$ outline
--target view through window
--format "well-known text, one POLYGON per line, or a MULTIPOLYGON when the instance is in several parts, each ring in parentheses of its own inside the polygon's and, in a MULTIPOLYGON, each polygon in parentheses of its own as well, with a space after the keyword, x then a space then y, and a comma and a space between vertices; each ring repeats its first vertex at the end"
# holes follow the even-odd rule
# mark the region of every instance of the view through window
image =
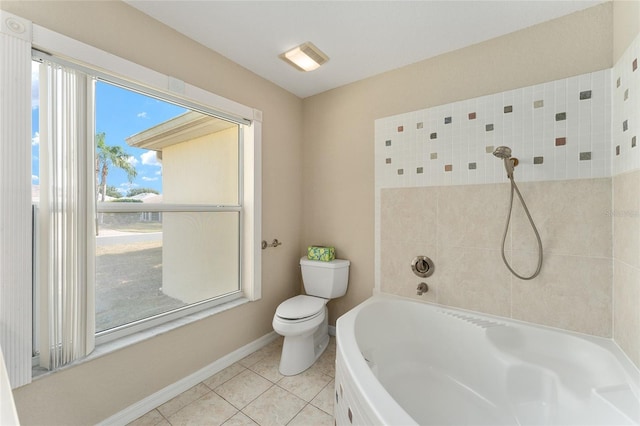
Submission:
MULTIPOLYGON (((95 105, 95 193, 96 197, 95 278, 95 289, 96 333, 104 332, 182 308, 212 302, 240 291, 241 156, 241 133, 239 125, 110 83, 96 79, 94 83, 95 105)), ((32 152, 32 189, 34 209, 38 209, 39 197, 40 143, 37 65, 34 61, 32 152)))

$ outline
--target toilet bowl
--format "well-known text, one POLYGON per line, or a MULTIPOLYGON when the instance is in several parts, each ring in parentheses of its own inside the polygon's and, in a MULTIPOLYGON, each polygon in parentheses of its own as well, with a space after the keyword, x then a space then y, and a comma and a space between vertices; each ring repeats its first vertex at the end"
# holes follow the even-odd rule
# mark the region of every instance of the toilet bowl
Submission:
POLYGON ((285 337, 282 352, 279 370, 281 374, 288 376, 298 374, 310 367, 325 350, 329 342, 328 327, 328 315, 326 305, 327 300, 309 296, 297 296, 282 303, 297 302, 304 303, 303 298, 312 298, 321 305, 318 311, 308 315, 308 310, 299 316, 306 315, 302 318, 282 318, 282 312, 277 311, 272 324, 275 331, 285 337))
POLYGON ((284 337, 283 346, 279 369, 280 373, 286 376, 299 374, 314 364, 326 348, 329 342, 328 325, 328 311, 326 305, 329 299, 342 296, 346 291, 348 276, 349 261, 339 259, 329 262, 311 261, 303 257, 300 261, 303 274, 303 282, 308 294, 296 296, 286 300, 279 305, 274 316, 272 324, 275 331, 284 337))

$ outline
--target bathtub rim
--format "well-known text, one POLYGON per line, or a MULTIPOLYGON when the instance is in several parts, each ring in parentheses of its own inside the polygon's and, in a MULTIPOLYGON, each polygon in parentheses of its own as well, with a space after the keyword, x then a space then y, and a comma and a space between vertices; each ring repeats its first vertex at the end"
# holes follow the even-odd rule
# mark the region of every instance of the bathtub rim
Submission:
POLYGON ((353 381, 352 386, 356 387, 378 419, 382 419, 384 424, 395 425, 418 424, 394 399, 372 373, 363 356, 350 356, 346 354, 361 353, 355 335, 355 324, 358 313, 369 305, 391 301, 424 305, 428 308, 451 313, 459 313, 520 326, 526 326, 548 331, 552 331, 588 341, 604 349, 613 355, 625 372, 631 378, 631 392, 640 400, 640 369, 636 367, 628 356, 612 338, 601 337, 573 331, 480 312, 423 301, 381 292, 376 292, 370 297, 339 317, 336 323, 336 335, 337 349, 340 353, 345 367, 352 377, 358 377, 361 381, 353 381))

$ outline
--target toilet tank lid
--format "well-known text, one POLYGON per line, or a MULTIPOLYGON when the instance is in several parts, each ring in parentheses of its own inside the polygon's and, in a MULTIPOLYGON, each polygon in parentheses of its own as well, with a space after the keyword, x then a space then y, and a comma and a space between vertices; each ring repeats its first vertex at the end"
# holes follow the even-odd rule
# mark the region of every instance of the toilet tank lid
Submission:
POLYGON ((335 259, 331 261, 326 262, 328 261, 309 260, 305 255, 300 260, 300 265, 319 267, 334 269, 337 269, 347 267, 350 265, 350 261, 343 259, 335 259))

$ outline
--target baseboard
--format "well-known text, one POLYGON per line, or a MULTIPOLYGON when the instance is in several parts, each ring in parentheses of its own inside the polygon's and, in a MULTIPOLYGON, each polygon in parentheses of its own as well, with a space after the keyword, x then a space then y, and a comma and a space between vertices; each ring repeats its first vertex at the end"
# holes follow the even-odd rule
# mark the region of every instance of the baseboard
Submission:
POLYGON ((226 355, 192 374, 133 404, 121 411, 99 423, 100 426, 114 426, 125 425, 131 422, 150 411, 175 397, 213 375, 273 341, 278 337, 277 333, 271 332, 240 348, 226 355))

